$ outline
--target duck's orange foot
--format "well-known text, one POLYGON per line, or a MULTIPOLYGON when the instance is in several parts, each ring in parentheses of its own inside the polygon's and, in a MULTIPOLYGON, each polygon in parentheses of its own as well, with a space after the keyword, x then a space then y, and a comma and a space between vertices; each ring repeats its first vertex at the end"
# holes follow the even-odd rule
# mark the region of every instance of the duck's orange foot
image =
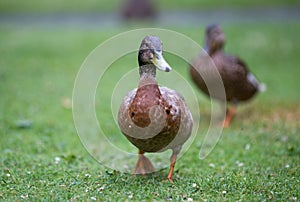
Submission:
POLYGON ((171 183, 173 183, 173 175, 175 164, 176 164, 177 154, 173 151, 172 155, 170 159, 171 160, 169 173, 167 177, 167 180, 171 183))
POLYGON ((227 111, 225 119, 223 123, 223 128, 227 128, 229 126, 232 119, 235 115, 236 113, 236 108, 235 106, 231 106, 227 111))
POLYGON ((154 172, 155 170, 155 169, 150 160, 145 156, 143 154, 139 154, 139 157, 134 170, 134 174, 137 175, 143 175, 154 172))
POLYGON ((173 177, 169 177, 168 175, 167 180, 168 181, 171 183, 173 183, 174 182, 172 178, 173 177))
POLYGON ((228 128, 230 124, 230 122, 231 120, 227 118, 227 115, 225 119, 223 122, 223 128, 228 128))
POLYGON ((174 182, 172 178, 166 177, 168 178, 163 179, 162 182, 165 183, 169 183, 173 184, 174 182))

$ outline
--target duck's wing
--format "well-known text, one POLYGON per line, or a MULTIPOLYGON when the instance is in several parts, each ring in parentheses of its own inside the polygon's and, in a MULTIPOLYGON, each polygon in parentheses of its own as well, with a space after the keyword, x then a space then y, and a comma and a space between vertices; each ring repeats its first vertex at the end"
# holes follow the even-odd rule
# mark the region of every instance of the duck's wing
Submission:
POLYGON ((247 82, 251 85, 256 89, 257 89, 257 90, 262 92, 266 90, 266 87, 264 83, 259 82, 255 75, 252 73, 251 73, 246 64, 244 61, 237 57, 234 57, 237 65, 240 67, 238 68, 243 68, 246 74, 246 78, 247 82))
POLYGON ((257 78, 255 77, 253 73, 250 72, 246 63, 238 57, 234 56, 230 56, 232 61, 232 63, 235 67, 236 65, 236 71, 243 72, 244 77, 250 85, 251 84, 254 88, 259 89, 260 89, 261 85, 257 78))
POLYGON ((191 113, 186 104, 183 96, 177 92, 166 87, 160 87, 161 95, 162 93, 162 98, 167 101, 168 105, 172 106, 171 107, 170 113, 174 118, 175 120, 179 115, 180 117, 180 125, 177 134, 170 144, 164 149, 162 150, 168 149, 172 149, 176 151, 174 152, 179 152, 182 146, 187 140, 190 136, 192 131, 193 123, 193 119, 191 113))
POLYGON ((128 125, 127 122, 129 122, 129 118, 128 113, 129 107, 133 100, 136 94, 137 88, 136 88, 128 92, 128 93, 124 98, 120 106, 118 114, 118 120, 119 126, 122 132, 124 131, 124 125, 128 125))
POLYGON ((225 55, 222 61, 218 61, 219 65, 221 66, 220 73, 222 77, 225 87, 227 96, 228 96, 229 100, 248 100, 259 91, 261 91, 265 88, 263 84, 259 83, 258 79, 249 70, 246 63, 238 57, 230 55, 225 55))

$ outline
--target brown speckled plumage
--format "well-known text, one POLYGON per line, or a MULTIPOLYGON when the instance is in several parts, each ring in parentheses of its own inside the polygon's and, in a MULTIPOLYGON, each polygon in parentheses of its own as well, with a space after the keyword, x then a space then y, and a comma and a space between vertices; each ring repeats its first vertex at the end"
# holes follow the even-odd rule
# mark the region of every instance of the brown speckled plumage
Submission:
POLYGON ((150 36, 146 36, 142 42, 139 53, 140 79, 138 88, 130 91, 123 101, 119 109, 118 120, 120 128, 122 132, 132 144, 136 146, 139 150, 140 157, 136 166, 135 173, 141 172, 143 174, 151 171, 139 167, 147 167, 150 162, 145 163, 145 159, 144 152, 160 152, 171 148, 173 151, 168 179, 172 182, 172 175, 177 155, 180 151, 183 144, 189 137, 191 133, 193 122, 191 114, 186 105, 182 96, 173 90, 165 87, 159 87, 155 79, 156 73, 156 67, 165 71, 170 71, 171 67, 164 61, 162 55, 162 45, 159 37, 150 36), (159 62, 155 60, 163 60, 159 62))
POLYGON ((157 105, 162 106, 165 111, 167 115, 167 123, 159 133, 155 136, 151 138, 147 139, 142 139, 134 138, 125 134, 129 141, 133 143, 136 147, 146 152, 156 152, 162 149, 168 145, 175 137, 178 132, 180 124, 180 114, 175 116, 172 115, 175 109, 163 98, 158 87, 158 85, 154 84, 149 85, 141 86, 137 91, 135 96, 129 108, 128 112, 134 124, 140 127, 145 127, 149 125, 151 121, 149 116, 149 112, 151 107, 157 105))
MULTIPOLYGON (((250 99, 259 91, 262 86, 257 80, 254 75, 250 73, 244 61, 239 58, 235 56, 224 53, 223 49, 225 41, 225 36, 223 32, 219 26, 215 25, 207 26, 206 35, 206 50, 209 55, 214 63, 220 75, 223 82, 227 101, 235 105, 241 101, 246 101, 250 99)), ((191 77, 194 82, 205 94, 209 95, 207 87, 203 79, 199 73, 200 69, 209 71, 209 67, 205 66, 201 60, 201 55, 192 64, 190 67, 190 73, 191 77)), ((224 97, 215 93, 214 95, 210 95, 212 98, 224 101, 224 97)))

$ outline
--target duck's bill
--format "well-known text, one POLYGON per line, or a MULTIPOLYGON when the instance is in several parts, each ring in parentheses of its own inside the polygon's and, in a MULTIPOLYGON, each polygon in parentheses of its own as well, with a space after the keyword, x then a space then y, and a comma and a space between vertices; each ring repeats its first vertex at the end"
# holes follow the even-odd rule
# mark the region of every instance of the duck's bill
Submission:
POLYGON ((159 70, 167 72, 171 71, 172 69, 168 63, 167 63, 163 57, 162 52, 162 51, 159 52, 155 51, 155 54, 152 62, 154 63, 154 64, 159 70))

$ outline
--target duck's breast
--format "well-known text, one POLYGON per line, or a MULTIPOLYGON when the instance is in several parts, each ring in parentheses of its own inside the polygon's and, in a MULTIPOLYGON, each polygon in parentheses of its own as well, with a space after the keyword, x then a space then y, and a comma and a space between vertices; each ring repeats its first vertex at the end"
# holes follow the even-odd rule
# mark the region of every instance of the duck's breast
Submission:
MULTIPOLYGON (((119 111, 119 125, 123 134, 127 137, 128 140, 138 148, 146 152, 157 152, 169 148, 168 146, 175 138, 179 133, 181 126, 182 117, 182 108, 183 105, 180 97, 175 93, 169 89, 165 88, 159 88, 158 94, 156 91, 149 91, 149 87, 143 87, 146 89, 140 88, 130 93, 131 94, 124 99, 119 111)), ((183 113, 186 117, 186 111, 183 113)))

